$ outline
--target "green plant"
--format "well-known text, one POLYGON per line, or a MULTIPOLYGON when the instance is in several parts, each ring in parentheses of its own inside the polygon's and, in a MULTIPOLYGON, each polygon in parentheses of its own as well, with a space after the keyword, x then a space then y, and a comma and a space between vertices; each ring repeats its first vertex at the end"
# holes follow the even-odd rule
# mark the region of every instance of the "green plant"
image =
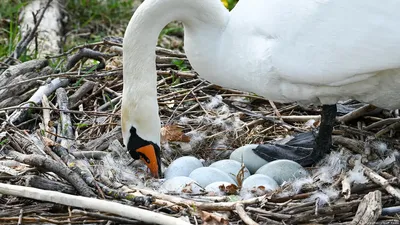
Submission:
POLYGON ((68 49, 72 46, 76 46, 77 44, 97 42, 102 40, 106 36, 123 36, 123 33, 133 13, 131 9, 134 7, 134 1, 130 0, 69 0, 66 5, 70 20, 67 27, 67 31, 71 31, 67 38, 65 49, 68 49), (84 33, 87 35, 76 35, 74 34, 84 33))
MULTIPOLYGON (((174 59, 171 63, 178 67, 179 71, 188 71, 189 69, 188 70, 188 65, 186 64, 184 60, 174 59)), ((172 76, 172 85, 175 85, 180 83, 180 78, 176 76, 175 75, 174 73, 172 76)))
POLYGON ((8 143, 10 141, 6 138, 0 141, 0 146, 2 146, 8 143))
POLYGON ((165 35, 178 34, 182 34, 184 31, 183 27, 179 26, 173 26, 169 27, 167 26, 161 31, 160 36, 165 35))
POLYGON ((171 63, 178 67, 179 70, 182 71, 187 71, 188 69, 187 65, 186 65, 184 60, 174 59, 171 63))
POLYGON ((104 94, 105 98, 106 98, 107 102, 109 102, 112 109, 114 108, 114 103, 113 105, 112 100, 108 94, 104 94))
MULTIPOLYGON (((15 49, 16 45, 21 38, 19 31, 18 21, 19 19, 19 13, 22 7, 26 5, 28 1, 16 0, 3 0, 1 4, 0 11, 0 60, 10 55, 15 49)), ((25 52, 20 60, 25 61, 31 56, 29 56, 25 52)))
POLYGON ((83 123, 75 123, 77 124, 73 124, 78 128, 85 128, 89 126, 89 124, 83 123))
POLYGON ((238 0, 221 0, 227 9, 228 8, 230 10, 232 10, 235 6, 237 4, 238 0))

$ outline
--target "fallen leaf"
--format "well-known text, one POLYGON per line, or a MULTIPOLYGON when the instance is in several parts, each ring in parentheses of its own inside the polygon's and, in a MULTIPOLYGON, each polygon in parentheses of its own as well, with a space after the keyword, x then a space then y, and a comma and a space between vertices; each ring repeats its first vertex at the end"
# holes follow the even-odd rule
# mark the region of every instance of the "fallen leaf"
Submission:
POLYGON ((199 214, 202 220, 204 225, 213 225, 228 224, 228 220, 227 220, 224 218, 216 215, 212 213, 209 213, 205 211, 199 211, 199 214))
POLYGON ((190 142, 190 137, 184 134, 182 128, 176 125, 168 125, 161 128, 161 139, 164 141, 173 141, 186 142, 190 142))
POLYGON ((168 101, 164 101, 168 104, 166 104, 168 108, 173 108, 175 105, 175 101, 174 100, 170 100, 168 101))
POLYGON ((113 57, 109 59, 106 63, 105 70, 108 70, 106 71, 117 69, 122 67, 122 62, 121 57, 113 57))
POLYGON ((193 193, 192 187, 193 183, 192 182, 187 184, 183 187, 182 192, 183 193, 193 193))
POLYGON ((232 184, 230 185, 225 186, 223 191, 227 194, 229 195, 233 195, 237 194, 239 189, 236 185, 232 184))

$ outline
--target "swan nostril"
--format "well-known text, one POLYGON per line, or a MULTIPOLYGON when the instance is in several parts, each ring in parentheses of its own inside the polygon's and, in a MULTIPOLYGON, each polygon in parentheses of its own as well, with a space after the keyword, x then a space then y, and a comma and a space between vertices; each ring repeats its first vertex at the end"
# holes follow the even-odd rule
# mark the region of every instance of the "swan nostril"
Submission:
POLYGON ((150 159, 144 154, 143 153, 139 153, 140 156, 142 160, 143 160, 147 163, 149 164, 150 163, 150 159))

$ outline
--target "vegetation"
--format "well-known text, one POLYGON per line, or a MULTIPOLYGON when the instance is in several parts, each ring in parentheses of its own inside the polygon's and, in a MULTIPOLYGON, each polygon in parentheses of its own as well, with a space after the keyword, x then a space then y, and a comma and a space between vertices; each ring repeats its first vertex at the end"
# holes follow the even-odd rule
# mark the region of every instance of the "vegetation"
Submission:
MULTIPOLYGON (((90 43, 99 41, 106 36, 123 36, 124 31, 128 22, 132 15, 133 11, 140 3, 140 1, 130 0, 68 0, 66 4, 66 11, 68 19, 68 24, 66 24, 64 49, 69 49, 74 46, 86 43, 90 43)), ((2 0, 0 11, 0 60, 9 55, 14 49, 16 45, 21 38, 19 31, 19 13, 23 7, 30 1, 26 0, 2 0)), ((183 27, 178 23, 171 23, 162 31, 160 36, 165 35, 181 35, 183 32, 183 27)), ((221 0, 226 7, 231 10, 235 5, 238 0, 221 0)), ((30 56, 25 56, 25 60, 19 59, 23 61, 36 57, 34 55, 30 56)))
POLYGON ((20 39, 18 21, 19 13, 20 11, 26 3, 26 1, 18 0, 2 0, 2 3, 0 9, 0 60, 5 56, 10 55, 14 49, 16 45, 20 39))

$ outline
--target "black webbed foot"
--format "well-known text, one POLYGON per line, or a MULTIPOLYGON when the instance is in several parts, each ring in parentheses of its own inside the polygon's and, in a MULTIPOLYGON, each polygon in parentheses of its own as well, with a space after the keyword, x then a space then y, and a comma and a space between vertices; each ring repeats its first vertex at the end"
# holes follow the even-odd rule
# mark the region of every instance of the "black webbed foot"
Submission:
POLYGON ((256 154, 267 161, 271 161, 279 159, 288 159, 296 162, 303 166, 310 166, 321 160, 325 154, 329 153, 332 141, 332 137, 331 137, 336 116, 336 105, 323 105, 321 115, 321 123, 318 132, 309 132, 295 135, 295 137, 284 145, 278 144, 263 144, 252 150, 256 153, 256 154))

